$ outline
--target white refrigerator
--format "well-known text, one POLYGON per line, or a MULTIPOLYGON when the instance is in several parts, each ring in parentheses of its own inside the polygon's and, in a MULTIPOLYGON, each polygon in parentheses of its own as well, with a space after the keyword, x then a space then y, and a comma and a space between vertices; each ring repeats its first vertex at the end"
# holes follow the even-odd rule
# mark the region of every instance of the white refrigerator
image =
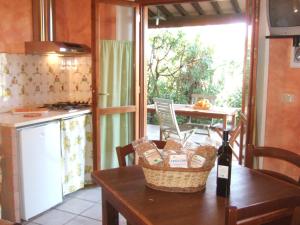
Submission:
POLYGON ((21 192, 20 194, 21 218, 27 220, 37 215, 62 202, 63 199, 62 194, 62 176, 61 157, 60 134, 60 124, 59 120, 54 122, 44 123, 38 125, 21 128, 18 132, 19 144, 20 179, 20 188, 21 192))

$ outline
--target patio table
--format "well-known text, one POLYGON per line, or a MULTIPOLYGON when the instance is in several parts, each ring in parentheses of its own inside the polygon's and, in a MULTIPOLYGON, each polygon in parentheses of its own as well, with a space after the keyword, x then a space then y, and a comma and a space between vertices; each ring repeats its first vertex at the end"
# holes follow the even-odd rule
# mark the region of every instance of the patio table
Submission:
MULTIPOLYGON (((231 127, 233 128, 235 127, 236 117, 238 110, 238 108, 221 107, 218 107, 214 106, 209 109, 206 110, 198 109, 193 108, 193 105, 189 104, 174 104, 174 108, 176 115, 190 116, 192 117, 201 118, 205 118, 222 119, 223 125, 223 129, 227 129, 227 124, 228 118, 232 117, 231 122, 231 127)), ((147 111, 150 113, 154 114, 155 112, 155 108, 154 104, 147 106, 147 111)))

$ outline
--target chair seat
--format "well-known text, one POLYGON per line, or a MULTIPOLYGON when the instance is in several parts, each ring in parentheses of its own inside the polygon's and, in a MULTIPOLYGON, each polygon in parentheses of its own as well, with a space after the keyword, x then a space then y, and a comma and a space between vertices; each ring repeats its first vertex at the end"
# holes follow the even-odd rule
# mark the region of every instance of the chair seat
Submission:
MULTIPOLYGON (((188 133, 196 132, 194 131, 196 130, 192 127, 185 124, 181 125, 183 126, 179 126, 180 130, 180 135, 184 135, 183 136, 187 134, 188 133)), ((162 129, 163 132, 167 132, 171 134, 178 135, 178 133, 175 129, 171 129, 167 128, 166 129, 162 129)))
MULTIPOLYGON (((218 129, 223 130, 223 123, 216 123, 210 126, 212 129, 218 129)), ((232 125, 230 124, 227 125, 227 130, 231 131, 232 129, 232 125)))
POLYGON ((181 124, 183 125, 179 125, 180 131, 181 132, 187 132, 188 130, 188 132, 195 129, 194 128, 192 125, 186 124, 181 124))

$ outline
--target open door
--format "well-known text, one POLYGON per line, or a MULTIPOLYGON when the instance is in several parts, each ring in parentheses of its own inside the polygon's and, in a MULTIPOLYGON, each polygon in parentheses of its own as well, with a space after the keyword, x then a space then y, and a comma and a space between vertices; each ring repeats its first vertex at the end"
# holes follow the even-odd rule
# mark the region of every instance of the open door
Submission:
POLYGON ((93 94, 94 158, 94 170, 118 167, 118 163, 115 148, 129 143, 139 136, 139 66, 139 8, 137 3, 119 0, 94 0, 92 4, 93 38, 93 94))
POLYGON ((257 62, 258 41, 259 21, 259 14, 260 0, 247 0, 246 5, 247 3, 246 17, 247 15, 247 28, 245 48, 244 71, 242 101, 242 113, 241 117, 242 123, 240 139, 240 143, 239 163, 247 166, 250 156, 247 150, 247 145, 254 142, 255 118, 255 106, 256 84, 257 62))

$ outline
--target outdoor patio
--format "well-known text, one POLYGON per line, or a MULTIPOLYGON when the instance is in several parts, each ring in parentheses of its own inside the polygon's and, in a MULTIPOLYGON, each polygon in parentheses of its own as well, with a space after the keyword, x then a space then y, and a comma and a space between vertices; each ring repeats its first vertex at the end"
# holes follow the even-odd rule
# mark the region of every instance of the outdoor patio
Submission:
MULTIPOLYGON (((210 131, 210 137, 201 133, 205 133, 204 129, 203 131, 197 128, 196 134, 195 132, 190 139, 193 143, 200 145, 213 144, 217 147, 218 147, 222 144, 222 140, 221 138, 215 131, 211 130, 210 131)), ((159 125, 147 124, 147 136, 149 140, 159 140, 160 136, 160 132, 159 125)), ((235 143, 234 147, 234 151, 237 153, 239 152, 239 148, 235 143)), ((234 156, 232 161, 236 161, 237 160, 234 156)), ((237 140, 239 140, 239 136, 238 135, 237 140)))

